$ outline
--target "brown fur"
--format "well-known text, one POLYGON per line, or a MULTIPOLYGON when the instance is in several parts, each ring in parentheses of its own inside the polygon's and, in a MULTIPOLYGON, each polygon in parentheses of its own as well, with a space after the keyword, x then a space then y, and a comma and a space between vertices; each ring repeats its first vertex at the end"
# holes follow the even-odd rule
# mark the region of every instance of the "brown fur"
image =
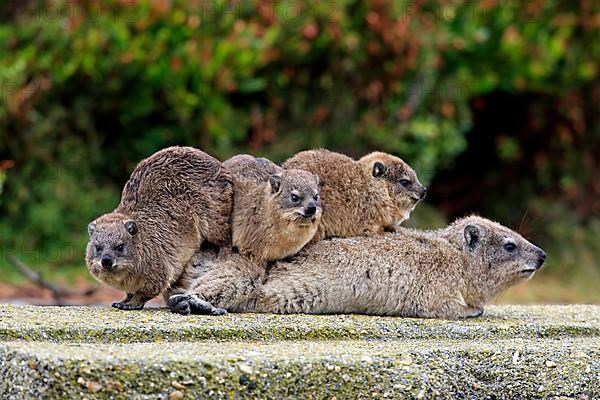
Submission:
POLYGON ((268 160, 247 155, 237 155, 222 163, 232 175, 234 186, 234 202, 232 216, 232 242, 241 254, 252 257, 258 262, 279 260, 297 253, 314 235, 321 217, 321 211, 318 190, 318 177, 305 171, 295 169, 285 170, 268 160), (298 202, 291 201, 291 196, 297 196, 298 202))
POLYGON ((112 306, 122 309, 141 309, 146 301, 162 293, 166 293, 171 285, 182 278, 185 266, 204 241, 227 246, 230 242, 230 218, 233 196, 232 182, 229 173, 223 169, 219 161, 199 150, 189 147, 171 147, 159 151, 138 164, 123 190, 120 204, 115 211, 99 217, 89 225, 90 239, 87 248, 86 260, 88 268, 95 278, 127 293, 126 299, 112 306), (103 266, 101 260, 107 257, 107 265, 103 266))
MULTIPOLYGON (((222 296, 213 292, 200 293, 194 288, 185 295, 170 298, 172 309, 177 312, 188 304, 193 304, 199 295, 209 302, 236 312, 308 313, 324 314, 335 313, 358 313, 380 315, 453 319, 480 316, 484 305, 505 289, 530 278, 543 264, 546 253, 513 231, 487 219, 472 216, 458 220, 447 228, 436 231, 421 231, 405 229, 382 235, 324 241, 308 246, 290 261, 279 261, 270 270, 264 285, 254 288, 241 287, 228 292, 243 294, 237 297, 222 296), (510 242, 516 246, 511 253, 506 247, 510 242)), ((209 269, 225 274, 232 270, 246 271, 252 261, 232 255, 229 259, 206 263, 209 269)))
MULTIPOLYGON (((296 254, 315 234, 321 215, 318 194, 318 177, 305 171, 293 169, 285 170, 268 160, 247 155, 238 155, 222 163, 232 175, 234 186, 234 203, 232 215, 232 243, 239 251, 239 255, 230 255, 250 261, 232 269, 208 268, 207 263, 216 261, 218 256, 224 259, 232 252, 223 249, 219 252, 209 248, 199 251, 186 269, 190 275, 178 283, 179 287, 172 293, 182 293, 191 286, 186 281, 195 278, 195 287, 206 296, 215 299, 217 296, 228 303, 237 299, 245 299, 264 278, 268 262, 278 260, 296 254), (298 202, 292 202, 290 198, 292 194, 299 196, 298 202), (308 207, 312 207, 314 213, 305 217, 308 207)), ((187 309, 177 311, 186 313, 193 312, 204 313, 212 309, 210 304, 199 298, 194 304, 186 304, 187 309)), ((167 302, 172 307, 172 301, 167 302)))
POLYGON ((300 152, 283 163, 284 168, 299 168, 316 174, 320 179, 323 214, 318 231, 313 238, 313 242, 330 237, 348 237, 381 232, 385 230, 394 230, 402 222, 407 219, 419 200, 425 196, 426 190, 420 183, 414 171, 402 160, 389 154, 377 152, 368 155, 356 161, 347 156, 326 150, 321 149, 300 152), (376 170, 382 174, 375 177, 375 165, 384 167, 376 170), (409 186, 403 187, 400 183, 408 180, 409 186))

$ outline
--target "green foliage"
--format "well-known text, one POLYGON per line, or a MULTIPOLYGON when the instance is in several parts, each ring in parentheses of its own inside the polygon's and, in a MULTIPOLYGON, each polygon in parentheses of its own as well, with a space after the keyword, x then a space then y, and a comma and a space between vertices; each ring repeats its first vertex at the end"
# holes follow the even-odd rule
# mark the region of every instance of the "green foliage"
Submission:
MULTIPOLYGON (((3 14, 8 23, 0 24, 0 157, 14 161, 14 168, 1 172, 7 176, 0 202, 0 234, 3 252, 18 249, 26 256, 51 263, 80 262, 87 221, 117 206, 120 189, 136 162, 158 149, 173 144, 194 145, 222 158, 244 150, 267 155, 278 161, 305 147, 326 147, 358 155, 374 148, 402 155, 428 183, 438 169, 449 165, 466 147, 465 134, 472 125, 472 102, 496 90, 518 93, 536 92, 563 99, 597 79, 600 42, 597 29, 587 27, 589 11, 579 9, 580 5, 552 0, 524 5, 504 0, 487 7, 478 2, 429 3, 384 1, 275 2, 259 8, 257 2, 196 2, 163 0, 132 2, 106 1, 69 3, 37 1, 3 14), (52 248, 70 250, 53 256, 52 248)), ((498 141, 499 156, 507 162, 523 154, 519 143, 510 137, 498 141)), ((567 171, 579 172, 569 164, 567 171)))

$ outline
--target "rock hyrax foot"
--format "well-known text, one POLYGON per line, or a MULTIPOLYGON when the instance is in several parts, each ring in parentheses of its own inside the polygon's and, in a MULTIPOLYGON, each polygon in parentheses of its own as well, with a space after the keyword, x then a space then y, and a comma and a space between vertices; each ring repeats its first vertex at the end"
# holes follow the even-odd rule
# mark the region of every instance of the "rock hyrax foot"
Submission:
POLYGON ((222 308, 217 308, 205 301, 200 299, 194 295, 182 295, 178 294, 172 296, 168 299, 167 304, 172 312, 187 315, 191 313, 195 314, 212 315, 217 316, 227 314, 226 310, 222 308))
POLYGON ((466 318, 477 318, 483 315, 484 310, 482 309, 484 308, 475 308, 466 315, 466 318))
POLYGON ((112 302, 112 307, 122 310, 139 310, 143 309, 144 305, 144 303, 138 304, 134 304, 118 302, 114 302, 113 304, 112 302))

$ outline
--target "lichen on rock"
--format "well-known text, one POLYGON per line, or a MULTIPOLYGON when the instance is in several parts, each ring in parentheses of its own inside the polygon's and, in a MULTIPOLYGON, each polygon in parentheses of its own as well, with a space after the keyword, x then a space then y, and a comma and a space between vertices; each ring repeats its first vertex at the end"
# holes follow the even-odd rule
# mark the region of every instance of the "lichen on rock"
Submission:
POLYGON ((459 396, 470 398, 600 398, 600 306, 491 306, 483 318, 461 321, 427 320, 346 315, 288 315, 234 314, 218 317, 180 316, 163 309, 149 309, 138 312, 126 312, 105 308, 79 307, 47 307, 0 305, 0 393, 9 393, 15 398, 163 398, 168 399, 199 398, 452 398, 459 396))

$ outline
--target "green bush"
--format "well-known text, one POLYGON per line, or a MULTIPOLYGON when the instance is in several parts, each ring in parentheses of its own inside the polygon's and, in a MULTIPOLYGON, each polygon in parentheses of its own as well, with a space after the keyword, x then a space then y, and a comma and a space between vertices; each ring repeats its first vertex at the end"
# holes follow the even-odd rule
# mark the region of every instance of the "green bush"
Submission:
MULTIPOLYGON (((247 150, 280 160, 301 149, 321 146, 359 155, 373 148, 396 153, 415 166, 425 183, 466 148, 465 134, 472 126, 472 103, 480 97, 499 90, 515 93, 537 93, 561 99, 585 89, 597 78, 600 41, 591 10, 581 9, 586 3, 534 2, 524 5, 514 1, 429 3, 384 0, 362 1, 283 1, 270 4, 245 1, 194 2, 161 0, 133 2, 106 1, 67 3, 35 1, 5 9, 0 27, 0 136, 0 158, 14 161, 14 168, 8 170, 0 205, 0 234, 5 252, 21 249, 25 257, 53 263, 78 262, 85 242, 85 225, 94 217, 116 206, 120 189, 136 162, 158 149, 173 144, 194 145, 222 158, 247 150), (51 257, 53 248, 71 250, 51 257)), ((506 159, 519 152, 519 142, 499 141, 499 150, 506 159)), ((572 160, 569 171, 578 169, 572 160)))

